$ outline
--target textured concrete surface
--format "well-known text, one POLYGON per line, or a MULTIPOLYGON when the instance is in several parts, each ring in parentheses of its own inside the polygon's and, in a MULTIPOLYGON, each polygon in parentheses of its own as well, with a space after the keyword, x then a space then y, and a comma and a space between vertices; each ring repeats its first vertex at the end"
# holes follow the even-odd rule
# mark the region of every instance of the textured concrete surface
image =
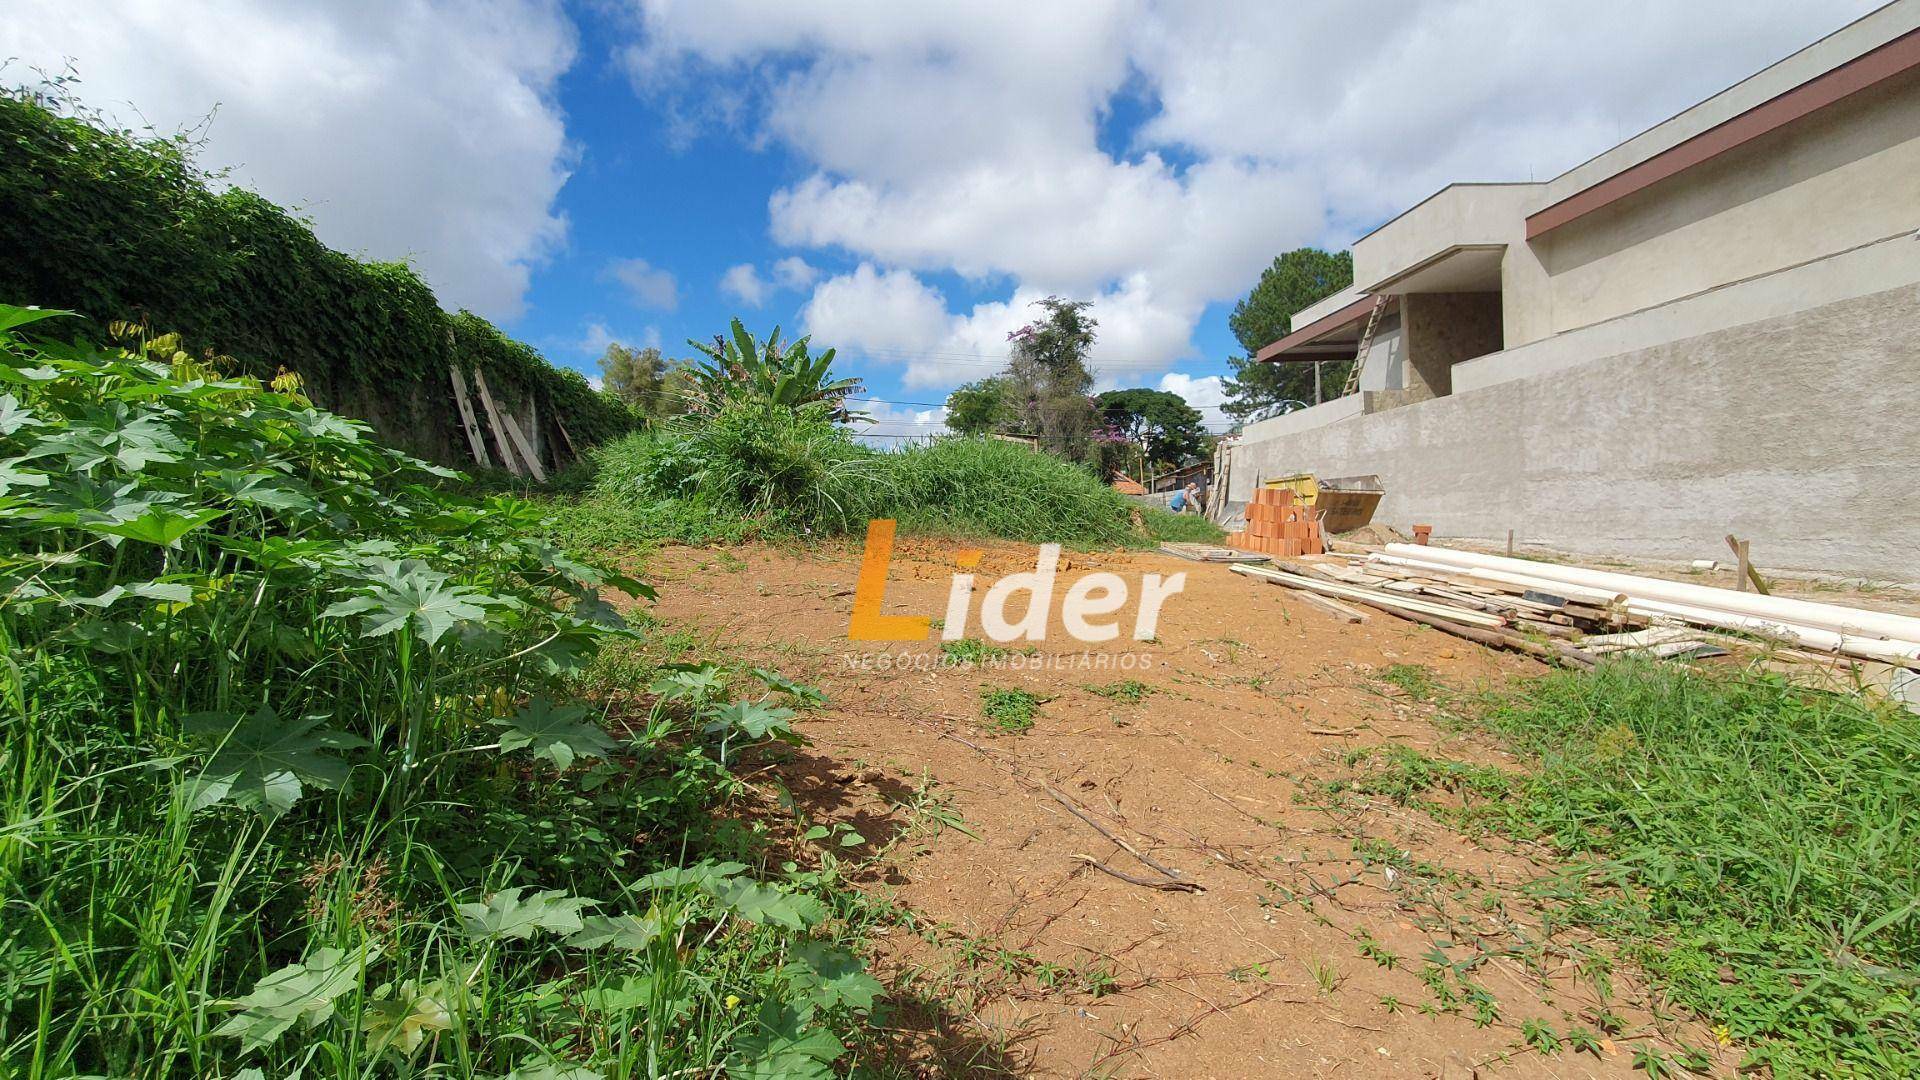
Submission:
POLYGON ((1371 415, 1354 416, 1317 428, 1244 441, 1232 451, 1229 499, 1245 501, 1257 477, 1311 471, 1322 475, 1379 474, 1388 490, 1377 519, 1404 529, 1416 522, 1432 524, 1438 536, 1503 541, 1511 528, 1521 540, 1579 553, 1683 559, 1724 557, 1727 532, 1748 538, 1761 565, 1920 582, 1920 328, 1920 286, 1908 285, 1799 312, 1371 415))

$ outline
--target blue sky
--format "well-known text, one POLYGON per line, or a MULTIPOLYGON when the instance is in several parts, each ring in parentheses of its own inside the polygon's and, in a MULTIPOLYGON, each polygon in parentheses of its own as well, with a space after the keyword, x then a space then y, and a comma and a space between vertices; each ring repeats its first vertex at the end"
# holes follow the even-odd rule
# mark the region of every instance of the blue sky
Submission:
MULTIPOLYGON (((573 226, 568 248, 533 274, 526 315, 512 329, 556 361, 592 374, 606 340, 657 345, 669 356, 691 356, 688 337, 709 338, 737 315, 759 334, 779 325, 788 336, 808 329, 802 312, 810 293, 775 282, 771 269, 783 259, 801 257, 820 279, 855 271, 862 259, 840 248, 798 248, 777 243, 769 234, 768 199, 773 191, 802 181, 813 170, 807 160, 779 141, 757 139, 725 124, 686 130, 667 109, 638 95, 621 57, 625 20, 593 4, 567 8, 580 30, 580 53, 555 90, 579 154, 557 204, 573 226), (757 305, 722 287, 728 270, 745 264, 770 282, 757 305), (637 291, 623 286, 613 268, 644 258, 655 288, 637 291), (672 275, 671 304, 656 272, 672 275)), ((839 343, 846 373, 861 376, 876 401, 918 411, 943 402, 953 380, 907 387, 898 349, 864 349, 839 343)), ((1105 102, 1095 144, 1115 160, 1139 160, 1136 135, 1158 106, 1149 86, 1137 77, 1105 102)), ((1199 377, 1221 374, 1237 346, 1226 324, 1231 301, 1207 303, 1193 330, 1190 348, 1165 369, 1199 377)), ((1016 283, 1006 273, 972 278, 945 269, 920 272, 956 309, 1010 298, 1016 283)), ((950 356, 957 380, 996 372, 998 356, 950 356)), ((1178 150, 1162 154, 1177 171, 1193 161, 1178 150)), ((916 425, 881 424, 876 431, 909 431, 916 425)), ((1204 406, 1218 402, 1217 391, 1195 399, 1204 406)), ((1131 376, 1127 384, 1154 383, 1154 377, 1131 376)))
POLYGON ((0 32, 12 82, 73 63, 86 101, 132 124, 177 131, 209 115, 204 163, 310 217, 323 241, 363 257, 410 260, 449 307, 470 306, 563 364, 591 373, 606 341, 656 345, 676 356, 739 314, 755 328, 810 332, 868 384, 882 433, 938 429, 937 403, 958 383, 994 373, 1033 299, 1053 293, 1092 300, 1102 333, 1093 358, 1103 386, 1148 385, 1179 391, 1220 427, 1218 377, 1235 348, 1225 316, 1275 254, 1305 244, 1338 247, 1449 181, 1546 179, 1869 11, 1868 0, 1631 0, 1603 6, 1563 0, 1380 0, 1357 35, 1347 3, 1208 0, 975 0, 963 6, 878 0, 796 5, 789 0, 97 0, 16 0, 0 32))

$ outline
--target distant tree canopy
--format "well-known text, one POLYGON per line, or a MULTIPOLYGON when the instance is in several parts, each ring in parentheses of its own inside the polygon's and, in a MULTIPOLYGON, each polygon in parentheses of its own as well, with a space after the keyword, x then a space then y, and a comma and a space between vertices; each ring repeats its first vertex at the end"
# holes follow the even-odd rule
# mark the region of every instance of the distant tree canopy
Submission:
POLYGON ((1010 406, 1010 384, 1007 375, 997 375, 965 384, 952 392, 948 399, 946 425, 952 430, 965 435, 1015 431, 1020 419, 1010 406))
POLYGON ((1101 433, 1099 411, 1089 395, 1095 379, 1087 358, 1096 339, 1097 321, 1087 313, 1091 303, 1051 296, 1035 303, 1045 315, 1010 334, 1011 356, 1005 372, 963 386, 948 397, 948 425, 950 429, 971 435, 990 432, 1036 436, 1042 449, 1066 459, 1098 466, 1100 456, 1095 445, 1101 433))
POLYGON ((686 412, 693 382, 687 361, 665 359, 658 348, 651 346, 634 349, 616 342, 609 344, 599 363, 603 376, 603 389, 630 405, 648 424, 686 412))
POLYGON ((1193 457, 1204 456, 1210 440, 1204 429, 1202 415, 1177 394, 1148 388, 1132 388, 1101 393, 1095 400, 1107 428, 1125 437, 1128 442, 1137 445, 1145 439, 1147 461, 1177 467, 1193 457))
MULTIPOLYGON (((1292 331, 1293 314, 1352 285, 1353 276, 1351 252, 1330 253, 1316 248, 1302 248, 1280 255, 1262 274, 1250 294, 1237 303, 1229 318, 1229 326, 1246 354, 1228 359, 1231 373, 1224 382, 1223 410, 1238 421, 1289 398, 1310 404, 1314 401, 1314 365, 1307 363, 1260 363, 1251 358, 1262 348, 1292 331)), ((1350 362, 1322 364, 1322 379, 1327 395, 1336 394, 1347 378, 1350 362)))

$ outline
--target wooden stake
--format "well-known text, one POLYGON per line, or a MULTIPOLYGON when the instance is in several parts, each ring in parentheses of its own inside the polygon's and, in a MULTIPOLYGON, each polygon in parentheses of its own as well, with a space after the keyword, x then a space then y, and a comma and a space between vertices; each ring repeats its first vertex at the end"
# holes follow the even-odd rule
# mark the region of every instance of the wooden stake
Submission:
POLYGON ((507 417, 508 424, 499 422, 499 405, 493 404, 493 395, 486 385, 486 371, 480 371, 477 366, 474 370, 474 382, 480 383, 480 404, 486 405, 486 414, 493 423, 493 439, 501 445, 501 456, 507 452, 507 438, 513 438, 513 447, 520 452, 520 461, 527 469, 515 469, 516 473, 530 473, 544 485, 547 480, 547 471, 540 468, 540 457, 534 456, 534 449, 526 443, 526 436, 520 433, 520 426, 513 422, 513 417, 507 417))
POLYGON ((1727 534, 1726 540, 1737 559, 1736 583, 1739 591, 1746 592, 1749 582, 1756 591, 1763 595, 1771 595, 1770 588, 1762 577, 1752 565, 1749 554, 1749 541, 1738 540, 1733 534, 1727 534))
POLYGON ((492 464, 469 397, 465 381, 458 366, 450 366, 450 376, 455 395, 459 416, 475 461, 483 468, 491 468, 492 464))
POLYGON ((1506 556, 1512 558, 1515 554, 1515 537, 1514 530, 1509 529, 1507 533, 1506 556))

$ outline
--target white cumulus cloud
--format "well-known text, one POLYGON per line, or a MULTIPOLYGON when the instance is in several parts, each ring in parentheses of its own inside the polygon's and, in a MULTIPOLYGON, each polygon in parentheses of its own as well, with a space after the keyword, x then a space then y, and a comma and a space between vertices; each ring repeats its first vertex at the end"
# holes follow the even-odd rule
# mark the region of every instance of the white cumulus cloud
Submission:
POLYGON ((1303 243, 1337 246, 1451 180, 1548 178, 1872 9, 1877 0, 1710 0, 1599 5, 1563 0, 1385 0, 1357 18, 1351 5, 1327 0, 1282 4, 1264 1, 1094 0, 1071 4, 975 0, 958 19, 946 5, 857 2, 806 5, 762 0, 636 0, 641 30, 624 57, 640 94, 680 118, 699 117, 756 145, 781 144, 808 167, 768 200, 771 237, 795 249, 849 252, 861 267, 818 283, 807 312, 821 339, 866 343, 908 362, 910 383, 959 379, 977 354, 1004 355, 1004 331, 1026 321, 1029 300, 1055 292, 1096 301, 1103 383, 1130 384, 1192 356, 1192 331, 1209 305, 1243 295, 1272 256, 1303 243), (996 299, 960 312, 918 275, 954 272, 996 299), (1122 113, 1140 122, 1107 130, 1122 113), (855 311, 856 294, 878 306, 855 311))
POLYGON ((605 272, 607 277, 621 285, 634 305, 643 309, 671 311, 678 306, 678 287, 676 278, 670 271, 654 266, 643 258, 616 259, 609 264, 605 272))
POLYGON ((850 407, 867 414, 866 418, 851 421, 849 428, 860 439, 879 449, 891 449, 934 436, 949 434, 945 424, 948 411, 945 407, 917 408, 880 401, 855 400, 849 403, 850 407))
POLYGON ((769 290, 768 283, 761 278, 755 266, 749 262, 730 266, 723 274, 719 284, 722 293, 735 299, 749 307, 757 308, 764 304, 769 290))
POLYGON ((1222 376, 1197 377, 1178 372, 1167 372, 1160 377, 1157 389, 1179 395, 1192 407, 1201 413, 1204 424, 1209 431, 1217 432, 1224 431, 1232 422, 1221 407, 1225 397, 1222 376))
POLYGON ((415 264, 446 306, 464 306, 504 322, 522 314, 531 271, 565 244, 568 223, 554 205, 574 155, 555 96, 558 77, 573 63, 577 35, 556 0, 368 0, 320 5, 283 0, 210 0, 188 4, 157 0, 15 0, 0 24, 0 57, 17 58, 5 73, 9 82, 33 81, 32 67, 57 73, 70 58, 79 74, 81 100, 128 125, 169 133, 196 125, 211 112, 202 163, 310 218, 323 242, 355 255, 415 264))

